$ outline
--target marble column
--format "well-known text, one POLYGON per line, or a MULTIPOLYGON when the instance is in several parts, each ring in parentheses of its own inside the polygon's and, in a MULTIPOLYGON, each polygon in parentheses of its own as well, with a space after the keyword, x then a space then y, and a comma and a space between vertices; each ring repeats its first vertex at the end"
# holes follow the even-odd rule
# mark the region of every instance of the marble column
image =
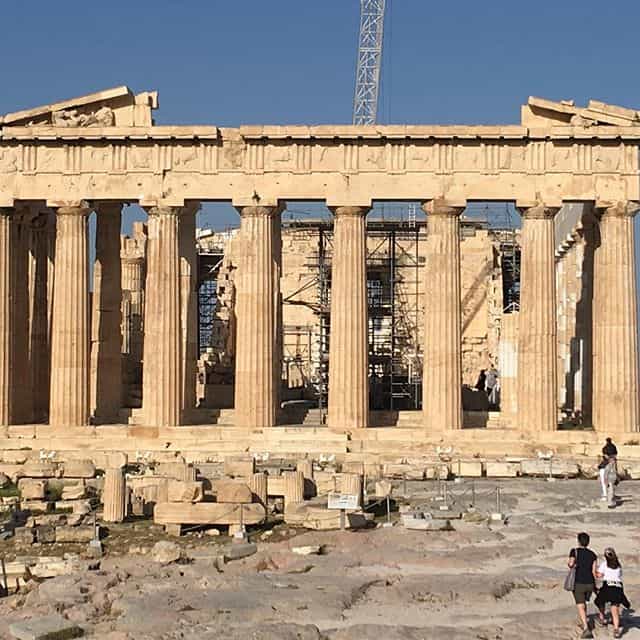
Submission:
POLYGON ((122 203, 96 203, 96 253, 94 265, 91 358, 91 406, 96 423, 113 423, 118 421, 122 395, 121 332, 121 302, 122 298, 121 279, 120 244, 121 219, 122 203))
POLYGON ((52 319, 51 377, 49 423, 58 427, 84 425, 89 423, 90 404, 89 400, 89 326, 88 251, 87 219, 90 209, 85 205, 58 207, 56 215, 55 284, 52 319))
POLYGON ((13 353, 12 348, 13 339, 12 320, 12 265, 11 220, 14 210, 10 208, 0 208, 0 426, 7 427, 11 422, 12 379, 13 375, 12 358, 13 353))
POLYGON ((30 227, 29 246, 29 314, 30 323, 29 344, 29 355, 30 373, 33 398, 33 420, 39 423, 47 422, 49 407, 50 365, 51 345, 50 341, 49 310, 52 288, 49 280, 54 277, 50 269, 50 254, 49 238, 56 214, 47 210, 41 212, 32 219, 30 227))
POLYGON ((518 338, 518 428, 525 431, 552 431, 557 429, 558 419, 557 394, 557 331, 554 218, 559 209, 538 204, 531 207, 519 207, 522 219, 521 246, 521 284, 518 338))
POLYGON ((460 243, 459 218, 464 210, 464 206, 454 206, 440 199, 425 203, 422 208, 428 216, 428 231, 426 249, 425 284, 425 308, 423 376, 423 424, 428 431, 462 429, 462 376, 460 243))
POLYGON ((180 267, 178 241, 178 219, 182 207, 150 207, 148 214, 147 271, 145 309, 145 328, 143 370, 143 409, 145 424, 151 426, 168 426, 180 424, 182 391, 182 347, 180 293, 180 267))
POLYGON ((636 300, 637 291, 635 266, 634 217, 640 207, 638 202, 619 202, 609 206, 596 208, 599 230, 599 243, 595 252, 593 327, 594 366, 593 371, 593 426, 600 432, 633 432, 639 430, 637 315, 636 300))
POLYGON ((33 397, 30 365, 29 361, 30 347, 29 339, 30 327, 29 282, 29 249, 30 229, 33 215, 29 206, 18 208, 12 219, 11 232, 12 251, 13 327, 13 379, 12 420, 14 424, 27 424, 33 422, 33 397))
POLYGON ((146 271, 147 228, 143 223, 138 222, 133 224, 133 232, 131 237, 123 236, 121 240, 121 255, 123 302, 122 307, 122 331, 123 337, 122 352, 124 356, 123 369, 123 382, 124 388, 123 399, 127 406, 139 406, 142 392, 142 365, 144 338, 144 294, 146 271))
POLYGON ((369 210, 365 207, 337 207, 332 209, 334 217, 334 231, 332 265, 329 353, 328 426, 333 429, 346 430, 368 427, 369 407, 368 353, 368 308, 366 262, 366 216, 369 210))
POLYGON ((103 522, 120 523, 126 519, 126 480, 123 468, 110 468, 106 470, 102 496, 103 506, 103 522))
POLYGON ((283 335, 283 304, 281 288, 282 266, 282 242, 281 219, 281 212, 278 208, 272 218, 273 249, 274 257, 273 263, 274 267, 274 319, 275 323, 274 328, 274 355, 273 359, 274 371, 274 388, 276 411, 276 423, 278 418, 278 411, 281 404, 281 396, 283 361, 284 356, 283 335))
POLYGON ((196 404, 197 350, 198 344, 198 308, 197 301, 198 263, 195 233, 196 233, 196 215, 199 205, 191 204, 184 208, 179 219, 180 286, 181 309, 182 347, 183 360, 182 365, 182 395, 181 408, 183 415, 183 423, 191 422, 196 404))
POLYGON ((276 425, 278 388, 274 365, 276 338, 275 334, 276 318, 275 301, 279 284, 274 276, 277 272, 274 242, 274 218, 279 212, 278 207, 256 206, 238 208, 241 219, 240 239, 241 243, 236 288, 236 327, 235 399, 234 408, 235 424, 239 426, 270 427, 276 425))

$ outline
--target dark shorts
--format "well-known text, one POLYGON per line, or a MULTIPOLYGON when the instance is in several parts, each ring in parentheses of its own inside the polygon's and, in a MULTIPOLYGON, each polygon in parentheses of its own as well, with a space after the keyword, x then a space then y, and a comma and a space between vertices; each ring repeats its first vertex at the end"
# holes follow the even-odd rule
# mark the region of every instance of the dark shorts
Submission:
POLYGON ((594 584, 584 584, 576 583, 574 587, 573 593, 574 599, 576 604, 584 604, 588 602, 594 589, 594 584))
POLYGON ((598 593, 594 603, 600 608, 604 607, 608 603, 612 605, 618 605, 624 604, 628 601, 622 588, 618 586, 608 585, 605 583, 598 593))

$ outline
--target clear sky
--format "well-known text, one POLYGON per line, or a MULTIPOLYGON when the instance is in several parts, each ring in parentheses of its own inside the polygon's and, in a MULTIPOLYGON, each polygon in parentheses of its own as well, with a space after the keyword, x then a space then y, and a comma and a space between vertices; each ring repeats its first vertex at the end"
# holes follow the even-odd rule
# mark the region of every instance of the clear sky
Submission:
MULTIPOLYGON (((161 93, 157 123, 201 123, 229 126, 252 123, 342 123, 351 121, 360 0, 123 0, 95 1, 2 0, 0 50, 0 114, 127 83, 134 91, 157 90, 161 93)), ((518 123, 520 106, 531 95, 584 102, 591 98, 640 109, 639 51, 640 2, 631 0, 535 0, 442 1, 420 0, 388 0, 380 121, 398 123, 518 123)), ((216 226, 237 222, 237 215, 228 207, 207 207, 200 221, 216 226)))

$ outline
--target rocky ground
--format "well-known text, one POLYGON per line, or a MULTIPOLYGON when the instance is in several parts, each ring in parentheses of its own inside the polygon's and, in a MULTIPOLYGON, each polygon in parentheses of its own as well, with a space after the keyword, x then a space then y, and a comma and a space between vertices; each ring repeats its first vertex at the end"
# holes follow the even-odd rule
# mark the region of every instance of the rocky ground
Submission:
MULTIPOLYGON (((0 639, 10 639, 9 624, 22 619, 58 613, 78 623, 88 637, 103 640, 148 639, 225 640, 427 640, 505 640, 543 634, 556 640, 578 637, 572 597, 561 589, 566 567, 565 559, 578 531, 587 530, 592 536, 592 548, 599 553, 610 544, 618 550, 624 566, 626 589, 632 605, 640 601, 639 540, 640 482, 624 482, 618 490, 625 502, 615 510, 608 510, 597 499, 597 482, 582 480, 514 480, 499 482, 484 480, 475 483, 476 502, 480 510, 490 510, 499 483, 507 524, 452 520, 453 530, 436 532, 411 531, 399 526, 354 531, 306 532, 279 525, 273 534, 253 533, 258 553, 220 566, 218 559, 228 538, 187 535, 178 541, 186 559, 162 565, 149 550, 165 534, 144 522, 113 527, 99 568, 30 584, 25 591, 0 600, 0 639), (323 545, 321 555, 297 555, 291 548, 306 545, 323 545)), ((438 492, 434 483, 411 483, 407 490, 412 504, 427 503, 438 492)), ((459 508, 473 500, 470 482, 448 485, 459 508)), ((625 616, 626 638, 640 638, 640 613, 625 616)), ((0 551, 10 557, 22 553, 9 542, 1 542, 0 551)), ((611 637, 611 629, 595 631, 596 637, 611 637)))

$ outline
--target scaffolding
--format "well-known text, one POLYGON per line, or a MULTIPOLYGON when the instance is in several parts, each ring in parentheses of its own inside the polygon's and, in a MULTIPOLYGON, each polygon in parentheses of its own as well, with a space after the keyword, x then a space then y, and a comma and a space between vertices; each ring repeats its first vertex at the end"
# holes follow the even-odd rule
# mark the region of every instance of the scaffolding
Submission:
MULTIPOLYGON (((419 243, 426 237, 421 231, 425 224, 414 219, 408 221, 368 221, 367 228, 368 248, 367 259, 368 325, 370 397, 370 409, 419 409, 421 397, 421 356, 418 345, 419 283, 419 243)), ((306 304, 312 308, 317 319, 318 333, 316 346, 313 350, 311 383, 322 421, 326 419, 328 396, 331 284, 331 259, 333 247, 333 223, 328 220, 300 221, 288 221, 288 227, 317 236, 315 248, 306 265, 313 275, 295 291, 282 300, 286 304, 306 304), (312 287, 314 291, 313 302, 302 302, 298 297, 312 287)))
MULTIPOLYGON (((422 384, 421 318, 424 301, 421 283, 425 251, 422 245, 426 240, 426 221, 417 219, 410 206, 408 216, 403 219, 368 218, 367 223, 367 270, 370 409, 375 410, 416 410, 421 408, 422 384)), ((292 324, 282 326, 282 374, 293 399, 312 401, 319 411, 321 422, 326 421, 328 398, 331 325, 331 271, 333 248, 333 221, 329 218, 297 219, 283 221, 283 230, 300 235, 298 240, 310 247, 300 266, 301 280, 296 289, 285 295, 282 301, 284 305, 302 305, 311 311, 292 324)), ((483 209, 481 217, 465 218, 461 223, 461 237, 471 236, 479 229, 489 229, 493 239, 496 274, 502 278, 503 313, 516 312, 519 307, 520 251, 518 234, 507 210, 496 212, 510 219, 489 221, 488 209, 483 209)), ((198 275, 199 354, 216 345, 216 332, 223 332, 227 321, 219 318, 218 281, 224 254, 224 242, 212 247, 199 246, 198 275)))
POLYGON ((197 302, 198 306, 198 354, 202 355, 209 348, 214 346, 214 329, 216 321, 218 273, 223 260, 223 251, 206 252, 198 251, 198 260, 197 302))

